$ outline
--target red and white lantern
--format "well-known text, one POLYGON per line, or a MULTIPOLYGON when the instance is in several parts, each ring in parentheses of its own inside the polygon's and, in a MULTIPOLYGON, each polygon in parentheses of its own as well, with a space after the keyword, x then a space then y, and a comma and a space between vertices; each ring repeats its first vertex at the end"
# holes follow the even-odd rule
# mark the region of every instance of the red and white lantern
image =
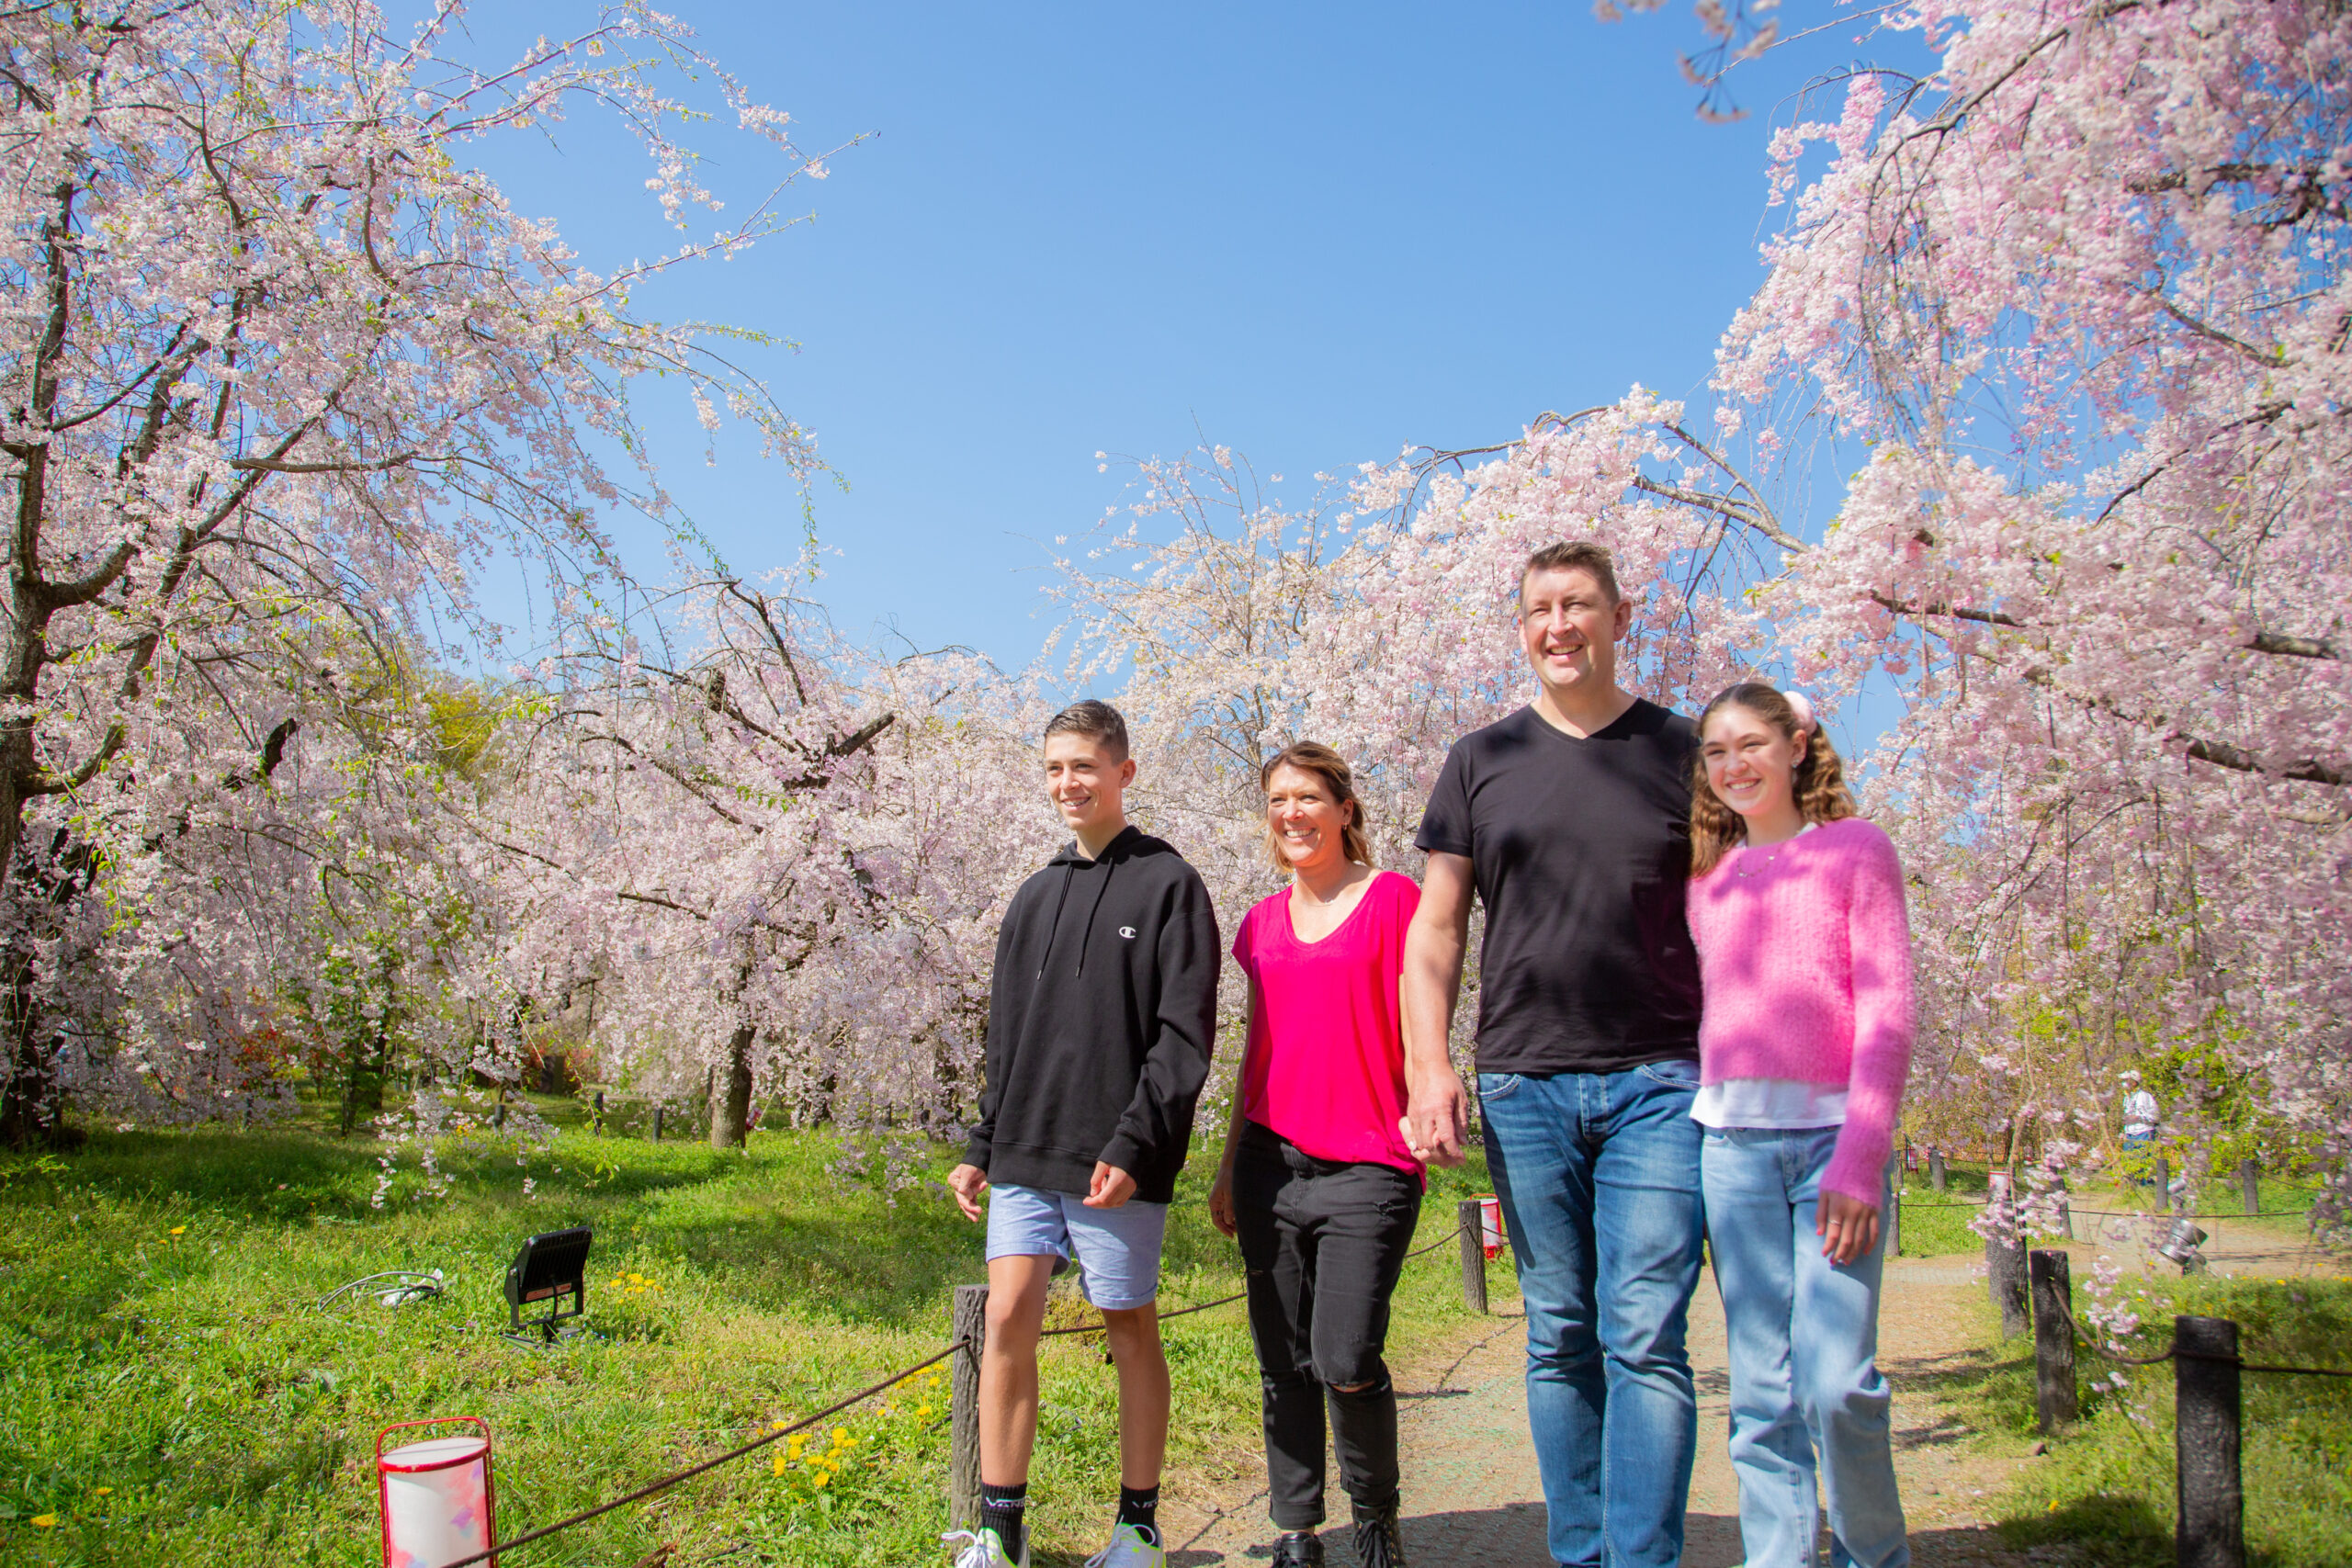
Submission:
POLYGON ((1499 1198, 1494 1195, 1481 1195, 1477 1200, 1480 1209, 1482 1250, 1487 1260, 1492 1261, 1501 1254, 1505 1240, 1499 1198))
POLYGON ((384 1568, 443 1568, 488 1550, 494 1540, 491 1428, 481 1417, 458 1416, 397 1424, 378 1433, 377 1447, 384 1568), (448 1425, 471 1427, 470 1434, 426 1438, 386 1450, 385 1438, 396 1432, 448 1425))

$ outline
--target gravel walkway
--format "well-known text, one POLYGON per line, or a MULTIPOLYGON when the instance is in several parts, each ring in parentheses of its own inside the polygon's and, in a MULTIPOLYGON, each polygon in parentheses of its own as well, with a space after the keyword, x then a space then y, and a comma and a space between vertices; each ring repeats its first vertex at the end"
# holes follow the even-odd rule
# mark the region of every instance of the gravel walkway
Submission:
MULTIPOLYGON (((1522 1320, 1500 1313, 1437 1344, 1401 1348, 1394 1359, 1402 1398, 1407 1545, 1414 1568, 1547 1568, 1544 1513, 1524 1412, 1522 1320)), ((1984 1444, 1940 1392, 1992 1359, 1984 1341, 1991 1323, 1982 1268, 1962 1256, 1893 1261, 1882 1308, 1882 1364, 1895 1390, 1896 1456, 1917 1568, 2019 1568, 2069 1560, 2064 1550, 2020 1553, 2002 1548, 1986 1521, 1986 1498, 1997 1495, 2018 1466, 2034 1461, 2013 1440, 1984 1444)), ((1722 1311, 1710 1275, 1694 1302, 1691 1348, 1700 1401, 1701 1444, 1688 1516, 1685 1568, 1738 1568, 1737 1490, 1724 1450, 1727 1390, 1722 1311)), ((1174 1568, 1265 1562, 1269 1554, 1261 1472, 1243 1465, 1248 1480, 1224 1484, 1201 1476, 1172 1476, 1163 1510, 1174 1568)), ((2345 1262, 2312 1248, 2292 1223, 2232 1221, 2203 1221, 2215 1234, 2205 1248, 2218 1273, 2272 1274, 2341 1273, 2345 1262)), ((2104 1250, 2134 1266, 2144 1257, 2133 1226, 2108 1221, 2104 1235, 2085 1224, 2072 1251, 2078 1275, 2104 1250)), ((1343 1499, 1333 1486, 1335 1517, 1325 1540, 1333 1568, 1353 1568, 1343 1499)), ((1507 1264, 1491 1273, 1498 1295, 1509 1289, 1507 1264)))

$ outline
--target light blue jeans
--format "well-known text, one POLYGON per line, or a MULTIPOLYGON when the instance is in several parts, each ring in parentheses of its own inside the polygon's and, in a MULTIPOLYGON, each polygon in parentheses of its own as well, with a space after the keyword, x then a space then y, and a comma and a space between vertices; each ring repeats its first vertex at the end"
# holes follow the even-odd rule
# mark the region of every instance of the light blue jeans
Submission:
POLYGON ((1815 1483, 1826 1496, 1836 1568, 1902 1568, 1911 1561, 1891 1452, 1888 1385, 1874 1364, 1884 1239, 1844 1267, 1831 1264, 1815 1230, 1819 1182, 1836 1147, 1838 1128, 1704 1130, 1702 1157, 1709 1238, 1726 1318, 1730 1371, 1730 1458, 1740 1485, 1740 1517, 1747 1568, 1812 1568, 1821 1516, 1815 1483))
POLYGON ((1547 1506, 1549 1551, 1556 1562, 1579 1568, 1674 1568, 1681 1557, 1688 1492, 1696 1446, 1696 1404, 1686 1344, 1688 1308, 1699 1275, 1702 1230, 1698 1165, 1700 1126, 1689 1115, 1699 1080, 1696 1063, 1670 1061, 1611 1074, 1478 1075, 1489 1168, 1502 1203, 1528 1321, 1527 1407, 1547 1506))

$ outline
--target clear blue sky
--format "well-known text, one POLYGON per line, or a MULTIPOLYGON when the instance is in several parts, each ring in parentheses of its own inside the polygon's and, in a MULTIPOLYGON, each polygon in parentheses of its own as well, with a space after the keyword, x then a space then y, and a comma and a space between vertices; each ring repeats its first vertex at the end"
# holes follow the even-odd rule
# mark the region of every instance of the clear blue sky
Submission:
MULTIPOLYGON (((791 112, 808 149, 870 135, 786 199, 815 220, 637 304, 761 329, 800 344, 754 359, 850 490, 820 489, 818 530, 831 556, 817 592, 852 636, 975 646, 1011 668, 1030 660, 1048 628, 1042 541, 1083 530, 1121 496, 1122 472, 1098 473, 1095 453, 1175 455, 1203 432, 1309 492, 1309 476, 1424 443, 1460 446, 1510 438, 1536 412, 1611 400, 1634 383, 1700 396, 1718 333, 1757 281, 1765 135, 1806 77, 1863 53, 1858 20, 1776 52, 1734 79, 1752 118, 1734 126, 1700 123, 1675 56, 1701 40, 1687 5, 1610 26, 1580 4, 1125 6, 673 2, 709 50, 764 100, 791 112)), ((521 210, 552 217, 599 270, 673 243, 616 139, 579 121, 559 131, 560 151, 509 150, 494 164, 521 210)), ((790 558, 802 527, 791 486, 739 440, 722 440, 717 468, 667 388, 640 390, 678 495, 735 569, 752 573, 790 558)), ((765 188, 752 145, 720 136, 712 178, 740 203, 765 188)), ((484 52, 505 53, 507 14, 476 17, 484 52)), ((1800 0, 1784 20, 1792 32, 1838 15, 1800 0)), ((566 6, 525 12, 531 27, 567 30, 566 6)))

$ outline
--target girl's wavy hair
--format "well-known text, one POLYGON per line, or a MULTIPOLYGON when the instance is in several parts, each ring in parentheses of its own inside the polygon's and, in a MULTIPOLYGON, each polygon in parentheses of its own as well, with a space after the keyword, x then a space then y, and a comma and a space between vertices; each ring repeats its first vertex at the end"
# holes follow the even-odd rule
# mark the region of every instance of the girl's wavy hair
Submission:
MULTIPOLYGON (((1352 808, 1342 834, 1343 853, 1350 862, 1368 865, 1374 864, 1362 804, 1353 788, 1351 769, 1344 758, 1329 747, 1310 740, 1290 744, 1262 765, 1261 772, 1261 792, 1268 788, 1273 772, 1286 766, 1311 773, 1322 780, 1337 806, 1352 808)), ((1265 824, 1265 848, 1277 872, 1289 873, 1291 863, 1283 856, 1276 833, 1270 821, 1265 824)))
MULTIPOLYGON (((1859 816, 1859 807, 1844 778, 1842 761, 1808 706, 1803 715, 1788 696, 1770 684, 1742 681, 1724 689, 1703 710, 1696 726, 1702 736, 1709 720, 1726 706, 1739 705, 1793 739, 1802 733, 1809 737, 1806 752, 1794 770, 1792 791, 1801 817, 1809 824, 1824 824, 1859 816)), ((1746 820, 1717 797, 1709 784, 1703 753, 1694 755, 1690 814, 1691 876, 1703 876, 1746 840, 1746 820)))

